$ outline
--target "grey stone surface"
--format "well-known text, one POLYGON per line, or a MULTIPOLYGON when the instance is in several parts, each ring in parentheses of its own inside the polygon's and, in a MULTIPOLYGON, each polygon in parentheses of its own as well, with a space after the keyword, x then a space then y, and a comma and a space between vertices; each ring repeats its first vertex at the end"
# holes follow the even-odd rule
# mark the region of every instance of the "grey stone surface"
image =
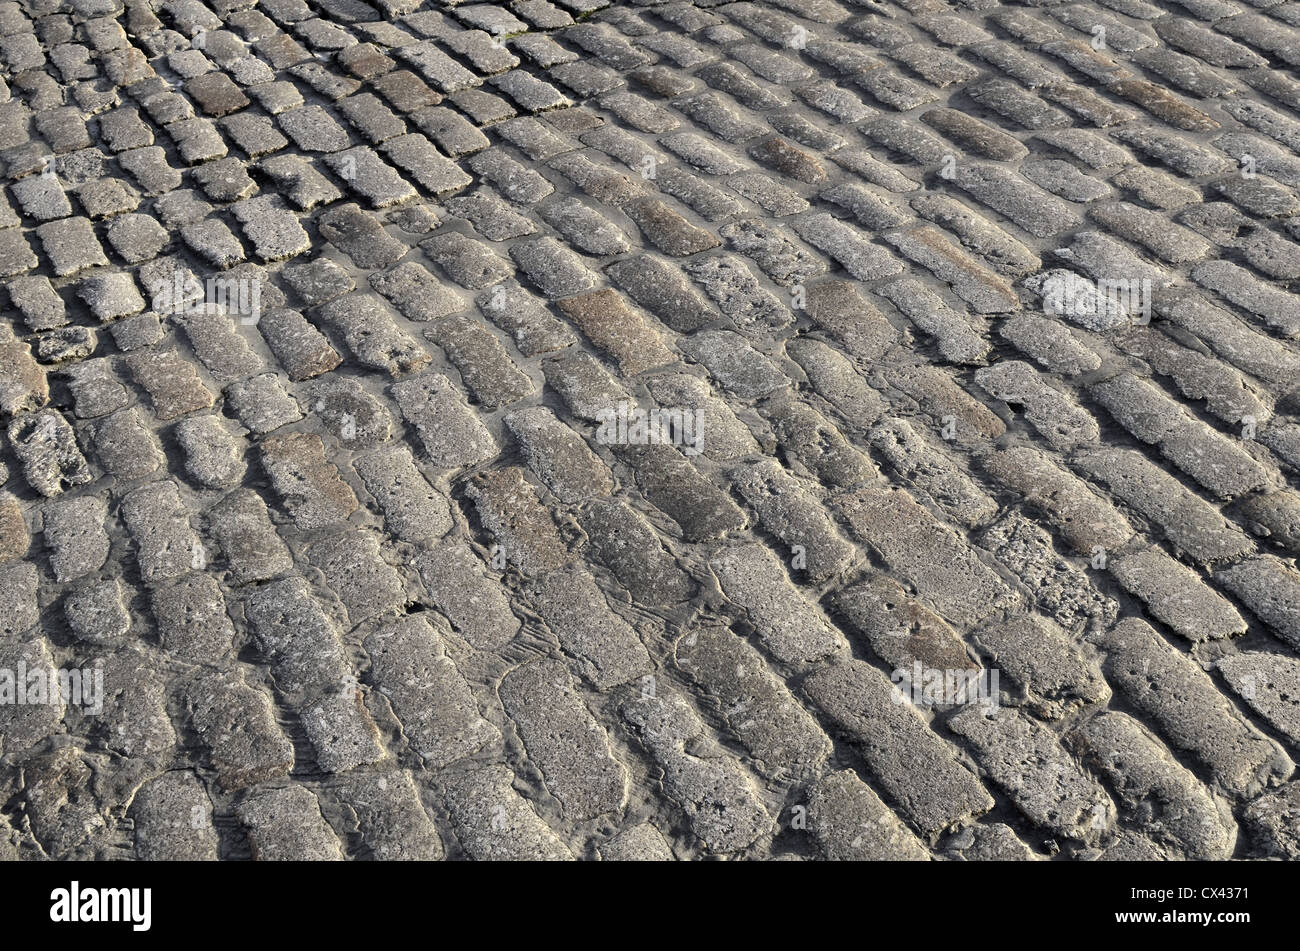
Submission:
POLYGON ((1300 15, 1277 0, 930 5, 807 0, 481 3, 34 0, 0 5, 0 303, 11 318, 0 336, 0 664, 103 662, 104 712, 0 705, 0 857, 183 859, 1251 859, 1299 857, 1293 768, 1300 613, 1300 423, 1299 83, 1300 15), (997 710, 900 690, 917 665, 955 675, 999 674, 997 710))

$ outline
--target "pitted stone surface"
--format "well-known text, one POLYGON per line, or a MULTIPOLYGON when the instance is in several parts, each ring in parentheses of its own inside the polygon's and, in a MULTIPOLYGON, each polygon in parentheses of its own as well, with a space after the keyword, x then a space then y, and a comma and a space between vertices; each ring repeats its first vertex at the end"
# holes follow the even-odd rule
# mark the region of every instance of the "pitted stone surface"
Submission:
POLYGON ((186 859, 880 859, 1297 858, 1300 653, 1300 128, 1300 15, 1279 1, 931 3, 926 0, 630 0, 33 2, 0 5, 0 660, 66 664, 92 651, 110 677, 102 720, 0 704, 0 857, 186 859))

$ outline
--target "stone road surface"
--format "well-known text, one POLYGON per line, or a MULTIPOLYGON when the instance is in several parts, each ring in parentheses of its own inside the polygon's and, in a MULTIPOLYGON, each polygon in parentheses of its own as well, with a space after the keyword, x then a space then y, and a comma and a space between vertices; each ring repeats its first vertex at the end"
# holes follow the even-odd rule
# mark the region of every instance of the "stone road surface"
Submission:
POLYGON ((1300 424, 1300 2, 1280 0, 789 0, 424 2, 403 0, 5 0, 0 13, 0 858, 441 859, 887 859, 1300 858, 1300 424))

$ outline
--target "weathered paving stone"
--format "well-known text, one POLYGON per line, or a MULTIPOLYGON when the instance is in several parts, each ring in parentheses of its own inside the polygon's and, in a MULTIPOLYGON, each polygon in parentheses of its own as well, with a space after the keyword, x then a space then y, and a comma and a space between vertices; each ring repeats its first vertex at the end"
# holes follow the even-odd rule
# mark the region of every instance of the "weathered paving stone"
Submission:
POLYGON ((351 143, 346 130, 333 119, 320 105, 309 105, 281 113, 276 118, 281 130, 303 151, 332 153, 346 149, 351 143))
POLYGON ((1282 342, 1253 331, 1229 313, 1198 294, 1185 294, 1166 302, 1158 298, 1155 304, 1158 313, 1177 326, 1195 334, 1227 362, 1270 382, 1281 382, 1290 379, 1300 366, 1300 362, 1282 342))
POLYGON ((437 149, 423 134, 413 133, 390 138, 381 145, 385 155, 427 192, 438 198, 461 190, 473 182, 473 178, 437 149))
POLYGON ((517 401, 533 393, 534 387, 531 379, 518 368, 495 336, 468 317, 454 316, 437 320, 425 335, 440 346, 460 372, 461 379, 479 404, 488 409, 494 409, 517 401))
MULTIPOLYGON (((615 262, 608 266, 607 273, 638 303, 679 333, 689 333, 703 326, 714 318, 715 314, 705 299, 691 287, 678 269, 650 254, 615 262)), ((695 266, 694 261, 688 268, 695 266)))
POLYGON ((595 275, 586 265, 579 256, 554 239, 548 237, 514 244, 510 251, 511 256, 526 277, 547 297, 553 299, 572 296, 592 289, 596 283, 595 275))
POLYGON ((994 452, 981 459, 981 466, 996 480, 1021 496, 1033 511, 1059 532, 1078 554, 1093 555, 1099 549, 1110 551, 1122 547, 1133 535, 1133 529, 1125 517, 1105 500, 1092 493, 1083 482, 1034 449, 1022 447, 994 452))
POLYGON ((416 190, 398 172, 385 162, 371 148, 360 146, 330 154, 323 161, 351 190, 364 198, 372 208, 384 208, 410 200, 417 196, 416 190))
POLYGON ((902 419, 887 419, 870 431, 869 444, 884 458, 895 472, 912 481, 914 495, 918 488, 944 510, 945 514, 960 524, 973 528, 986 523, 997 514, 997 505, 972 479, 927 440, 922 433, 902 419))
POLYGON ((948 721, 948 726, 973 746, 978 763, 1006 793, 1029 820, 1046 831, 1070 839, 1094 841, 1115 824, 1115 804, 1093 777, 1075 764, 1054 733, 1019 712, 999 707, 991 713, 977 705, 967 707, 948 721))
POLYGON ((1263 651, 1251 651, 1226 656, 1216 664, 1216 668, 1224 677, 1230 688, 1246 701, 1248 705, 1263 717, 1277 730, 1293 741, 1300 733, 1300 726, 1293 697, 1300 680, 1300 664, 1286 656, 1263 651))
POLYGON ((865 382, 851 362, 836 350, 815 339, 807 337, 791 340, 786 350, 805 372, 814 390, 837 410, 844 421, 853 429, 870 425, 884 413, 885 407, 882 397, 865 382))
POLYGON ((1119 449, 1108 449, 1082 455, 1077 459, 1078 465, 1095 480, 1109 488, 1112 493, 1162 528, 1173 545, 1202 563, 1211 563, 1239 556, 1251 550, 1250 541, 1211 505, 1187 489, 1174 478, 1136 452, 1119 449))
POLYGON ((1300 854, 1300 838, 1297 834, 1295 820, 1300 811, 1300 784, 1292 782, 1287 784, 1277 791, 1258 797, 1245 811, 1244 820, 1254 843, 1265 855, 1293 859, 1300 854))
POLYGON ((841 651, 847 642, 790 583, 780 562, 766 547, 755 543, 722 549, 710 559, 710 565, 727 597, 742 609, 756 629, 765 649, 780 661, 793 667, 800 667, 841 651))
POLYGON ((260 445, 260 461, 285 508, 299 528, 308 531, 324 527, 347 518, 359 505, 351 488, 341 479, 338 469, 327 460, 320 437, 304 433, 268 437, 260 445))
POLYGON ((393 770, 384 772, 353 774, 345 789, 344 798, 356 817, 363 841, 374 858, 384 861, 441 861, 445 855, 443 843, 424 806, 409 770, 393 770))
POLYGON ((78 447, 74 431, 60 413, 50 409, 44 409, 37 413, 23 415, 11 422, 8 428, 9 441, 22 466, 24 476, 31 487, 44 497, 53 497, 64 491, 64 487, 84 484, 92 480, 85 458, 78 447))
POLYGON ((1177 749, 1184 750, 1207 768, 1217 784, 1233 794, 1249 797, 1263 791, 1265 787, 1289 777, 1295 767, 1279 746, 1254 728, 1224 699, 1206 673, 1188 657, 1173 650, 1149 625, 1138 619, 1126 619, 1097 640, 1106 655, 1103 668, 1108 680, 1139 710, 1151 717, 1163 738, 1177 749))
POLYGON ((677 346, 686 356, 704 365, 724 387, 744 399, 756 399, 788 386, 789 381, 770 359, 750 346, 741 336, 731 330, 703 331, 678 339, 677 346))
POLYGON ((133 820, 135 834, 134 845, 135 857, 145 861, 215 861, 218 857, 218 834, 212 821, 213 805, 202 783, 193 771, 167 772, 144 785, 134 799, 129 814, 133 820))
POLYGON ((606 289, 561 300, 557 306, 599 349, 606 353, 626 376, 634 376, 669 363, 675 359, 652 326, 626 303, 625 299, 614 290, 606 289))
MULTIPOLYGON (((66 582, 98 570, 108 557, 110 546, 109 538, 104 526, 107 515, 106 503, 101 497, 82 495, 59 500, 44 508, 43 538, 52 550, 50 559, 56 580, 66 582)), ((26 537, 24 533, 22 551, 26 552, 26 537)))
POLYGON ((440 374, 430 371, 394 384, 391 388, 392 395, 404 417, 414 428, 427 456, 436 467, 448 469, 474 465, 496 456, 498 448, 491 434, 463 401, 449 380, 440 374))
MULTIPOLYGON (((648 190, 643 182, 619 173, 606 165, 593 162, 584 155, 574 153, 559 156, 549 163, 549 167, 565 177, 586 194, 604 204, 619 207, 634 199, 646 196, 648 190)), ((656 165, 656 174, 663 176, 672 170, 668 168, 660 169, 656 165)), ((661 182, 661 187, 667 190, 667 185, 661 182)))
POLYGON ((560 801, 565 817, 583 822, 616 811, 626 799, 628 774, 613 754, 604 730, 591 714, 562 663, 551 660, 542 660, 519 667, 507 674, 497 689, 506 711, 515 724, 528 755, 541 772, 548 791, 560 801))
POLYGON ((474 860, 537 861, 573 860, 573 855, 512 785, 513 775, 506 766, 477 766, 445 781, 445 794, 452 824, 462 848, 474 860))
POLYGON ((822 251, 839 263, 849 274, 861 281, 870 281, 899 274, 905 267, 889 251, 868 241, 866 237, 852 226, 840 221, 825 212, 799 218, 791 227, 801 239, 822 251))
POLYGON ((561 502, 574 503, 589 498, 607 497, 613 493, 614 483, 607 466, 593 453, 580 436, 559 420, 545 407, 532 407, 511 413, 505 417, 506 424, 518 442, 524 461, 561 502))
POLYGON ((424 616, 414 615, 384 624, 365 639, 364 646, 371 663, 369 679, 391 706, 403 725, 405 734, 413 750, 431 767, 440 768, 469 755, 498 740, 499 732, 483 718, 465 680, 445 651, 442 632, 424 616))
POLYGON ((165 649, 183 660, 195 663, 218 663, 230 652, 235 632, 226 613, 225 604, 220 589, 212 578, 204 574, 190 573, 173 582, 154 586, 151 591, 151 604, 162 644, 165 649))
POLYGON ((733 487, 755 511, 761 523, 795 552, 802 554, 801 562, 807 578, 814 583, 823 581, 844 569, 852 558, 852 547, 839 534, 814 497, 792 476, 787 473, 773 459, 738 468, 731 473, 733 487))
POLYGON ((611 610, 591 575, 579 567, 552 571, 529 583, 525 591, 528 602, 536 611, 567 653, 573 656, 584 676, 600 690, 606 690, 651 672, 651 662, 646 648, 633 628, 611 610))
POLYGON ((174 579, 190 570, 203 558, 201 542, 190 526, 190 515, 182 501, 177 484, 170 481, 161 481, 134 490, 122 500, 121 514, 136 544, 136 557, 142 578, 146 581, 174 579))
POLYGON ((520 621, 511 613, 510 603, 499 583, 487 575, 478 559, 461 543, 453 540, 445 542, 416 556, 414 564, 433 602, 451 622, 456 633, 478 650, 498 650, 511 641, 520 629, 520 621))
POLYGON ((905 278, 879 288, 877 292, 888 299, 914 323, 924 331, 936 337, 941 356, 953 363, 975 364, 983 362, 991 346, 986 338, 986 329, 977 318, 970 318, 951 307, 939 296, 914 280, 905 278))
POLYGON ((850 769, 826 774, 808 789, 808 818, 811 831, 826 858, 833 861, 928 861, 931 855, 919 839, 879 798, 874 791, 850 769))
POLYGON ((326 583, 342 602, 353 626, 404 606, 406 600, 402 581, 396 570, 383 559, 377 538, 370 532, 344 532, 313 543, 306 551, 307 559, 323 573, 326 583))
POLYGON ((1235 516, 1242 519, 1253 534, 1266 537, 1293 553, 1300 553, 1300 498, 1290 491, 1280 491, 1248 496, 1239 501, 1235 508, 1235 516))
POLYGON ((149 428, 141 411, 136 407, 128 407, 104 418, 95 425, 95 448, 98 459, 107 472, 123 483, 142 478, 165 466, 166 458, 156 436, 149 428))
POLYGON ((660 408, 668 412, 676 425, 673 413, 680 410, 683 414, 682 430, 684 444, 715 461, 734 461, 757 451, 758 445, 749 429, 703 379, 684 373, 671 375, 657 375, 647 380, 647 386, 660 408), (691 432, 687 434, 687 410, 696 413, 690 426, 691 432))
MULTIPOLYGON (((694 260, 684 269, 701 286, 722 312, 742 331, 755 332, 780 329, 791 322, 791 314, 778 298, 765 288, 753 274, 739 259, 728 254, 694 260)), ((769 236, 759 236, 742 222, 725 227, 721 230, 736 248, 765 264, 773 267, 773 259, 766 256, 772 249, 769 236)), ((777 266, 783 276, 777 283, 796 283, 802 274, 785 272, 783 264, 777 266)), ((790 250, 794 246, 782 238, 777 238, 790 250)))
POLYGON ((246 830, 254 859, 262 861, 342 861, 343 857, 341 845, 321 813, 320 803, 312 792, 300 785, 252 793, 237 806, 237 814, 246 830))
POLYGON ((495 470, 479 472, 466 485, 466 494, 474 504, 481 523, 492 535, 507 560, 526 575, 539 576, 564 566, 569 560, 567 548, 548 509, 539 499, 536 491, 525 478, 523 469, 516 465, 495 470))
POLYGON ((660 695, 627 699, 621 707, 622 715, 662 769, 666 793, 683 811, 692 831, 708 851, 722 854, 738 851, 749 846, 772 825, 772 819, 759 800, 752 782, 734 761, 725 755, 702 747, 704 727, 698 716, 681 697, 664 690, 660 695))
POLYGON ((64 601, 63 609, 69 628, 78 639, 89 643, 99 645, 117 645, 130 630, 132 619, 124 602, 129 599, 117 579, 100 582, 87 582, 74 589, 64 601))
POLYGON ((37 221, 48 221, 72 215, 72 206, 56 176, 36 175, 13 183, 10 187, 11 193, 26 216, 37 221))
POLYGON ((7 281, 5 287, 11 302, 22 314, 26 324, 33 331, 54 329, 66 324, 66 309, 62 298, 54 289, 47 276, 13 277, 7 281))
POLYGON ((378 732, 366 709, 360 692, 350 685, 339 691, 317 699, 303 709, 301 716, 304 730, 316 753, 316 766, 328 773, 343 773, 363 765, 371 765, 383 759, 385 753, 380 741, 378 732))
POLYGON ((208 525, 221 550, 226 567, 234 584, 266 580, 292 568, 292 559, 288 549, 276 533, 265 504, 257 493, 248 489, 236 489, 206 512, 208 525))
POLYGON ((1243 561, 1215 572, 1215 580, 1234 594, 1257 616, 1293 646, 1300 643, 1300 573, 1285 562, 1272 556, 1263 555, 1243 561))
POLYGON ((895 686, 881 672, 859 660, 822 667, 805 681, 804 690, 839 729, 847 733, 864 758, 879 786, 925 837, 990 810, 994 803, 973 772, 958 761, 956 749, 936 735, 911 705, 897 702, 895 686))
POLYGON ((232 487, 242 479, 246 470, 241 442, 214 416, 194 416, 178 423, 173 432, 185 455, 186 474, 201 485, 210 488, 232 487))
POLYGON ((788 396, 778 396, 761 407, 760 411, 772 426, 777 441, 796 474, 815 479, 826 485, 837 488, 849 488, 877 477, 879 473, 869 459, 850 444, 833 424, 814 409, 788 396))
POLYGON ((321 235, 350 258, 357 267, 368 270, 388 267, 400 260, 409 250, 407 246, 388 235, 374 216, 367 213, 353 202, 332 208, 320 216, 317 222, 321 235))
POLYGON ((295 310, 280 308, 261 314, 258 324, 259 330, 291 380, 297 382, 313 378, 334 369, 342 362, 342 358, 320 331, 295 310))
POLYGON ((452 522, 447 500, 419 471, 408 448, 398 445, 378 449, 355 458, 353 465, 369 493, 376 499, 384 517, 386 529, 402 540, 413 543, 436 541, 451 529, 452 522))
POLYGON ((1231 498, 1263 486, 1268 478, 1267 471, 1250 455, 1204 423, 1193 418, 1159 390, 1130 374, 1126 373, 1092 385, 1088 391, 1130 432, 1141 441, 1159 446, 1161 454, 1211 492, 1222 498, 1231 498))
POLYGON ((601 860, 609 862, 616 861, 647 861, 660 862, 675 861, 675 856, 661 833, 649 823, 643 823, 624 830, 613 836, 598 847, 601 860))
POLYGON ((1051 195, 1000 167, 976 163, 958 163, 953 181, 979 201, 1005 216, 1033 235, 1043 238, 1077 227, 1081 222, 1080 216, 1064 201, 1051 195))
POLYGON ((492 241, 502 241, 535 233, 538 225, 524 215, 520 214, 499 198, 489 188, 481 188, 469 195, 453 197, 445 202, 447 210, 452 214, 469 220, 480 234, 492 241))
POLYGON ((1231 854, 1236 836, 1235 825, 1209 793, 1189 771, 1175 762, 1151 734, 1139 722, 1122 713, 1106 712, 1086 722, 1066 739, 1084 756, 1085 761, 1107 778, 1117 797, 1123 814, 1143 816, 1144 833, 1187 859, 1220 860, 1231 854))
POLYGON ((37 228, 35 232, 53 266, 55 277, 67 277, 87 268, 109 264, 91 224, 87 218, 72 217, 46 223, 37 228))
POLYGON ((132 376, 149 394, 155 417, 165 422, 211 407, 214 401, 213 395, 202 382, 192 365, 174 349, 141 351, 134 353, 127 360, 132 376))
POLYGON ((208 758, 220 784, 226 790, 239 790, 273 778, 287 775, 294 765, 294 748, 277 724, 270 697, 264 691, 249 685, 244 674, 237 669, 229 672, 215 671, 202 675, 187 687, 186 698, 190 720, 197 735, 208 751, 208 758))
POLYGON ((331 202, 342 197, 342 192, 312 165, 297 156, 282 155, 264 159, 257 167, 278 184, 285 197, 301 210, 309 210, 319 205, 331 202))
POLYGON ((1203 859, 1300 857, 1297 794, 1282 748, 1296 739, 1300 497, 1286 483, 1300 468, 1299 314, 1288 284, 1300 278, 1300 84, 1276 66, 1300 63, 1291 4, 1186 0, 1173 14, 1141 0, 950 11, 917 0, 889 14, 818 0, 631 6, 584 0, 421 6, 416 0, 130 4, 0 5, 1 296, 18 323, 0 334, 0 482, 0 635, 34 658, 67 666, 100 656, 113 682, 100 720, 70 706, 0 730, 1 752, 25 770, 21 822, 0 819, 0 857, 195 859, 226 857, 464 858, 1203 859), (1002 726, 929 697, 905 711, 888 676, 913 667, 1001 674, 1002 726), (659 445, 607 423, 623 402, 673 419, 659 445), (1150 280, 1151 300, 1112 301, 1113 279, 1150 280), (262 295, 252 316, 221 296, 251 282, 262 295), (1100 788, 1118 805, 1118 820, 1085 808, 1100 788))
POLYGON ((674 650, 675 664, 719 704, 724 721, 753 758, 758 770, 776 776, 806 776, 816 771, 830 751, 830 742, 814 719, 770 671, 757 651, 741 638, 722 625, 696 625, 677 641, 674 650))
POLYGON ((1214 291, 1238 306, 1258 316, 1269 326, 1282 336, 1289 337, 1300 335, 1300 302, 1292 294, 1254 278, 1245 269, 1226 261, 1212 261, 1197 266, 1192 272, 1193 279, 1203 286, 1214 291))
POLYGON ((579 200, 571 197, 551 201, 538 207, 538 214, 544 221, 563 235, 567 241, 585 253, 597 256, 619 254, 628 251, 630 247, 624 232, 598 212, 579 200))
MULTIPOLYGON (((898 582, 882 575, 868 579, 843 589, 831 598, 836 618, 850 631, 869 645, 872 651, 892 668, 895 676, 923 686, 919 678, 913 681, 913 671, 918 663, 923 670, 951 671, 973 674, 980 672, 980 666, 971 656, 961 638, 943 619, 910 596, 898 582)), ((920 693, 916 698, 917 705, 929 705, 939 702, 920 693)))
POLYGON ((231 211, 240 223, 245 236, 252 243, 259 258, 266 262, 280 261, 308 251, 311 246, 310 238, 299 222, 298 217, 288 209, 282 199, 275 195, 262 195, 238 202, 231 207, 231 211))
POLYGON ((526 357, 561 350, 573 344, 577 338, 569 328, 549 311, 544 302, 526 291, 518 285, 512 282, 498 284, 477 296, 475 302, 481 312, 500 328, 510 334, 517 349, 526 357))
POLYGON ((302 578, 292 578, 273 582, 257 588, 244 601, 244 614, 258 647, 270 664, 272 675, 278 690, 287 695, 300 698, 321 696, 334 688, 346 685, 348 675, 338 630, 302 578))
MULTIPOLYGON (((491 140, 461 115, 443 106, 432 106, 412 113, 410 117, 426 138, 436 145, 438 150, 454 159, 480 152, 491 145, 491 140)), ((423 147, 417 144, 412 147, 424 153, 423 147)))
POLYGON ((1017 701, 1022 701, 1036 715, 1045 719, 1058 719, 1079 708, 1106 701, 1111 692, 1095 660, 1079 651, 1070 636, 1050 620, 1032 615, 1015 615, 1002 622, 992 621, 975 634, 974 642, 989 659, 990 664, 1008 677, 1020 692, 1017 701))
POLYGON ((145 302, 138 291, 131 275, 119 272, 104 274, 97 274, 82 281, 78 287, 78 294, 97 318, 104 323, 145 310, 145 302))
POLYGON ((1004 360, 975 371, 975 381, 993 398, 1024 408, 1024 417, 1051 446, 1062 453, 1079 447, 1097 444, 1101 431, 1092 415, 1077 405, 1065 394, 1049 385, 1030 365, 1021 361, 1004 360))
MULTIPOLYGON (((23 754, 58 732, 66 704, 60 694, 56 702, 18 703, 6 702, 0 710, 0 724, 3 728, 4 741, 0 748, 6 754, 23 754)), ((45 638, 38 636, 27 641, 7 640, 0 648, 0 660, 7 672, 23 669, 51 671, 57 668, 45 638)))
POLYGON ((697 587, 678 566, 670 553, 666 552, 657 534, 646 519, 622 502, 595 502, 582 513, 580 522, 588 537, 589 550, 595 558, 611 570, 636 601, 650 605, 668 605, 686 601, 697 587))
POLYGON ((1192 642, 1221 639, 1244 634, 1247 628, 1245 621, 1231 604, 1207 586, 1190 570, 1155 548, 1110 560, 1108 567, 1112 574, 1127 591, 1145 604, 1150 614, 1192 642))
POLYGON ((195 165, 225 157, 229 151, 216 126, 207 119, 199 117, 190 117, 171 122, 165 127, 174 142, 182 160, 188 165, 195 165))
POLYGON ((482 243, 455 232, 446 232, 421 241, 421 247, 430 258, 447 272, 454 281, 464 287, 475 290, 498 283, 511 276, 511 270, 508 263, 491 249, 482 243))
POLYGON ((953 441, 959 444, 980 443, 986 439, 997 439, 1007 430, 1003 422, 983 404, 975 400, 963 389, 957 385, 949 374, 937 367, 923 365, 886 369, 885 377, 889 384, 915 400, 922 411, 933 418, 936 423, 947 427, 953 441))
POLYGON ((21 633, 36 624, 39 618, 37 601, 38 581, 35 566, 29 563, 22 563, 0 569, 0 625, 0 633, 8 638, 21 633))
POLYGON ((33 358, 29 347, 5 332, 0 332, 0 413, 9 416, 38 409, 47 404, 49 399, 49 388, 45 373, 33 358))
POLYGON ((729 177, 726 181, 727 186, 741 196, 759 206, 776 217, 794 215, 809 209, 809 202, 793 189, 779 183, 761 172, 746 172, 729 177))
POLYGON ((547 385, 559 393, 573 415, 588 422, 598 422, 607 417, 619 402, 630 400, 629 394, 594 357, 582 350, 574 348, 564 354, 544 360, 542 366, 547 385))
POLYGON ((890 568, 911 583, 947 617, 956 623, 968 626, 1015 604, 1019 598, 965 541, 921 506, 904 490, 871 487, 835 499, 836 507, 858 537, 875 550, 890 568))
POLYGON ((394 376, 421 370, 432 358, 419 342, 398 325, 386 304, 376 295, 355 293, 321 306, 315 313, 340 334, 358 362, 367 367, 384 371, 394 376))
POLYGON ((18 229, 0 231, 0 277, 13 277, 38 266, 39 261, 32 248, 18 229))
POLYGON ((1094 205, 1089 211, 1089 216, 1123 238, 1141 245, 1164 261, 1177 264, 1200 260, 1210 253, 1211 245, 1185 228, 1170 222, 1163 215, 1123 202, 1094 205))

